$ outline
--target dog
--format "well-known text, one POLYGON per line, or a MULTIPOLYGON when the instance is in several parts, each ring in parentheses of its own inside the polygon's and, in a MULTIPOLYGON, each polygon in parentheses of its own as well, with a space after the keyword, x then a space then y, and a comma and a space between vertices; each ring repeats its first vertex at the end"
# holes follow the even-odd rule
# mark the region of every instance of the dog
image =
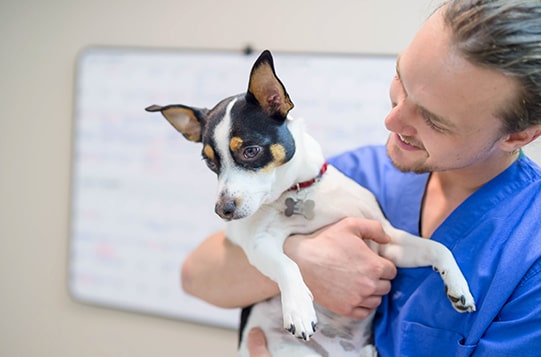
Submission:
MULTIPOLYGON (((256 325, 264 330, 272 356, 376 356, 377 352, 372 343, 372 317, 361 321, 342 317, 314 304, 312 294, 304 282, 298 266, 284 254, 282 247, 286 238, 293 233, 311 233, 324 226, 350 216, 363 217, 379 221, 391 239, 391 243, 384 245, 367 242, 378 254, 391 260, 399 267, 431 266, 441 275, 448 298, 458 312, 475 312, 475 303, 466 281, 451 252, 440 243, 418 237, 392 227, 383 215, 373 194, 326 163, 319 144, 305 131, 302 120, 292 118, 289 114, 293 104, 284 86, 276 74, 271 53, 267 49, 258 57, 251 70, 247 92, 224 99, 211 110, 177 104, 164 106, 153 105, 145 109, 150 112, 159 112, 188 140, 202 143, 202 156, 209 169, 217 175, 218 183, 215 211, 226 222, 226 237, 243 248, 251 264, 279 285, 281 295, 253 306, 244 334, 256 325)), ((239 356, 248 356, 244 335, 239 351, 239 356)))

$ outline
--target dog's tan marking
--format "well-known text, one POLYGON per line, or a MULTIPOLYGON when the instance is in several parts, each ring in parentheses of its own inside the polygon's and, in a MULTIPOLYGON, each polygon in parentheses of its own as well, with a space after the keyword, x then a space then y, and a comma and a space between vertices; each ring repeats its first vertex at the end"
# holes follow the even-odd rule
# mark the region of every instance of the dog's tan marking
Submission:
POLYGON ((266 171, 268 171, 274 168, 283 164, 284 160, 286 156, 286 151, 284 147, 282 145, 278 144, 275 144, 271 145, 270 150, 274 160, 267 165, 261 170, 266 171))
POLYGON ((181 133, 190 141, 197 142, 201 142, 201 125, 196 116, 193 110, 186 108, 172 107, 165 109, 161 112, 169 122, 181 133))
POLYGON ((284 147, 280 144, 272 144, 270 148, 273 157, 275 162, 278 164, 282 164, 286 156, 286 151, 284 147))
POLYGON ((205 146, 203 151, 207 158, 213 161, 214 161, 215 157, 214 151, 211 146, 207 144, 205 146))
POLYGON ((234 138, 231 138, 229 147, 232 152, 236 152, 242 147, 243 141, 241 138, 237 137, 232 137, 234 138))
POLYGON ((276 76, 274 72, 274 66, 272 60, 272 56, 259 63, 259 61, 252 70, 249 85, 249 90, 254 96, 263 109, 270 115, 278 114, 285 117, 287 114, 294 106, 281 82, 276 76))

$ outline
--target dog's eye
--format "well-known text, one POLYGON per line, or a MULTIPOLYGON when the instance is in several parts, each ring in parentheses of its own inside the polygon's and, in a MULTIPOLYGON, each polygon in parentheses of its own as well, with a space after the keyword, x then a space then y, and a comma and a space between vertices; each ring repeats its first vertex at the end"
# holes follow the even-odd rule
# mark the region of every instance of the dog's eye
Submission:
POLYGON ((262 149, 261 148, 260 146, 249 146, 243 149, 243 158, 249 160, 255 159, 260 153, 262 149))
POLYGON ((207 158, 204 158, 204 160, 209 169, 214 172, 217 172, 218 168, 217 163, 207 158))

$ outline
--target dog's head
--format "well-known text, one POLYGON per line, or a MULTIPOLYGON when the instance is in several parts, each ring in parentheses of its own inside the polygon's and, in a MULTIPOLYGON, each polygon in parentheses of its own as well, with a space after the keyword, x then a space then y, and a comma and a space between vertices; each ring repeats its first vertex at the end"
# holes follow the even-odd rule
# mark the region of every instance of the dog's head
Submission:
POLYGON ((215 210, 218 215, 226 220, 239 219, 249 216, 259 209, 262 204, 276 199, 283 189, 279 189, 280 185, 276 185, 277 178, 276 169, 291 159, 295 152, 295 142, 286 124, 288 112, 292 109, 293 105, 283 85, 275 73, 272 56, 269 51, 264 51, 255 62, 251 71, 247 93, 224 99, 212 109, 195 108, 183 105, 151 106, 145 109, 151 112, 160 111, 164 116, 187 140, 203 143, 202 156, 208 167, 218 175, 218 191, 215 210))

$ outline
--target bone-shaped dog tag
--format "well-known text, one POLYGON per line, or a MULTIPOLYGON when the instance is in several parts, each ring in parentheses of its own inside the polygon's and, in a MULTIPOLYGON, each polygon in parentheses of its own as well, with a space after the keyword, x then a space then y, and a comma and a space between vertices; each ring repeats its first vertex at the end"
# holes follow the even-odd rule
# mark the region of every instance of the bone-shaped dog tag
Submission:
POLYGON ((290 217, 293 215, 301 215, 310 221, 314 218, 315 214, 314 215, 315 202, 309 199, 307 200, 296 200, 290 197, 285 200, 286 208, 284 212, 286 217, 290 217))

